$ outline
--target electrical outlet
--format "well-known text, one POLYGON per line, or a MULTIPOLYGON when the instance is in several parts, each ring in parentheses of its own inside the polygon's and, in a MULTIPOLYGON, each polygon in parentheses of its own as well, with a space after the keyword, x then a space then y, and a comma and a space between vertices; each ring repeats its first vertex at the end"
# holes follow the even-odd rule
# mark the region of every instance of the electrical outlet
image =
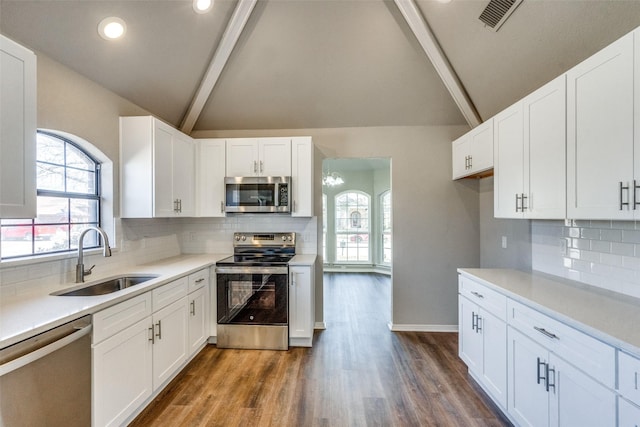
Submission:
POLYGON ((502 236, 501 243, 502 248, 505 249, 507 248, 507 236, 502 236))

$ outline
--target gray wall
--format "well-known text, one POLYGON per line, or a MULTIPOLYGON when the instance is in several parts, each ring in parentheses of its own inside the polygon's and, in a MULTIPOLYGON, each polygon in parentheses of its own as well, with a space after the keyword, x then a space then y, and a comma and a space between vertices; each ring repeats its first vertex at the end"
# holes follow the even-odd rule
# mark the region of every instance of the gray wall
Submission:
MULTIPOLYGON (((393 200, 393 263, 392 322, 394 326, 439 329, 443 326, 457 325, 457 267, 476 267, 480 266, 479 237, 479 202, 477 181, 451 181, 451 141, 468 130, 466 126, 447 127, 381 127, 325 129, 293 129, 273 131, 223 131, 197 132, 195 137, 222 137, 296 135, 312 135, 316 150, 316 215, 321 218, 321 167, 323 158, 345 158, 378 157, 391 159, 391 177, 393 200)), ((320 287, 316 291, 317 311, 321 311, 322 291, 320 287)), ((320 271, 316 278, 319 285, 322 279, 320 271)), ((318 239, 321 246, 321 228, 318 239)))
POLYGON ((494 200, 493 177, 481 179, 479 184, 480 188, 479 200, 480 206, 480 265, 484 268, 510 268, 522 270, 530 270, 532 263, 531 238, 531 221, 523 219, 504 219, 494 218, 494 200), (507 248, 502 248, 502 236, 507 238, 507 248))

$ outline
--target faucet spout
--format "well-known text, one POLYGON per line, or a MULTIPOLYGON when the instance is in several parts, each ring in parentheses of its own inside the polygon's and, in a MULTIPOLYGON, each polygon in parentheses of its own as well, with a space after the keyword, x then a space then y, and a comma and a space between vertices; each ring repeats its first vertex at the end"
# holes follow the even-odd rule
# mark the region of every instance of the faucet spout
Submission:
POLYGON ((83 257, 83 241, 85 236, 88 232, 92 230, 97 231, 100 235, 103 241, 103 257, 111 257, 111 247, 110 249, 108 237, 104 230, 99 227, 89 226, 81 232, 78 242, 78 259, 76 267, 76 283, 80 283, 84 282, 84 276, 91 274, 91 268, 86 272, 84 268, 83 257))

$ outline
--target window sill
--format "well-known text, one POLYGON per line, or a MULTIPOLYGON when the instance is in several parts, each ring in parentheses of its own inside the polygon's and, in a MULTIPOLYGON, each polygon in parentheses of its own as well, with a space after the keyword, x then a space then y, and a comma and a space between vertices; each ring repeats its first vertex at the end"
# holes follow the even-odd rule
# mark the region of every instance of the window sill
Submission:
MULTIPOLYGON (((36 255, 10 259, 0 260, 0 267, 16 267, 47 262, 51 262, 77 258, 78 254, 77 250, 67 252, 51 254, 36 255)), ((87 249, 83 250, 84 256, 103 253, 103 247, 87 249)), ((119 249, 111 247, 112 253, 117 253, 119 249)))

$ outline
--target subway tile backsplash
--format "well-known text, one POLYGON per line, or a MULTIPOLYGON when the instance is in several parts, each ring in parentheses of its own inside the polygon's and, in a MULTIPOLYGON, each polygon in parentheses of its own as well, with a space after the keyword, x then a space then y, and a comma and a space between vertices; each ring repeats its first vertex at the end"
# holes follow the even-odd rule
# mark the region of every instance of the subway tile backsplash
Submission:
POLYGON ((578 281, 609 290, 640 298, 640 222, 628 221, 602 221, 572 220, 558 221, 534 220, 531 225, 532 243, 532 268, 538 271, 578 281))

